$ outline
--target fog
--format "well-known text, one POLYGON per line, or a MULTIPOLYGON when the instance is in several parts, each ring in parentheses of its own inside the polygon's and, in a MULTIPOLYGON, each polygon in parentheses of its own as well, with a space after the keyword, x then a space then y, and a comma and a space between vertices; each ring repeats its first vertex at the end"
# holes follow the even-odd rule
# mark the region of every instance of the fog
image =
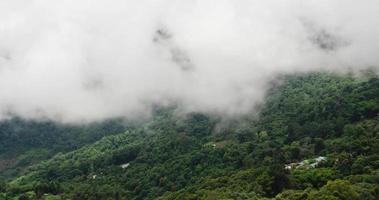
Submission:
POLYGON ((149 115, 152 105, 178 105, 186 112, 196 111, 214 113, 226 116, 238 116, 254 111, 255 106, 262 102, 269 83, 279 74, 323 70, 338 72, 356 71, 369 67, 377 68, 379 63, 379 1, 375 0, 251 0, 247 1, 219 0, 189 0, 183 1, 163 0, 0 0, 0 119, 5 119, 15 115, 31 119, 48 119, 66 122, 91 122, 117 117, 134 118, 149 115))

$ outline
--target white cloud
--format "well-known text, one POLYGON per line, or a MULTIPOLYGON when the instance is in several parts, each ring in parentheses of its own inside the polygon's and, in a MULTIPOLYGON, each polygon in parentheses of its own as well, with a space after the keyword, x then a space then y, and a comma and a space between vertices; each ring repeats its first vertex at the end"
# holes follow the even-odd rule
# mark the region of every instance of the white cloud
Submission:
POLYGON ((152 104, 165 104, 178 101, 185 109, 232 115, 249 112, 261 101, 268 83, 276 74, 323 69, 338 71, 379 65, 379 58, 376 54, 379 50, 379 3, 375 0, 358 1, 354 0, 267 0, 263 1, 201 0, 176 1, 172 0, 115 0, 111 1, 101 0, 94 1, 88 0, 1 0, 0 6, 0 119, 15 114, 28 118, 42 117, 68 122, 101 120, 106 118, 139 116, 148 113, 152 104))

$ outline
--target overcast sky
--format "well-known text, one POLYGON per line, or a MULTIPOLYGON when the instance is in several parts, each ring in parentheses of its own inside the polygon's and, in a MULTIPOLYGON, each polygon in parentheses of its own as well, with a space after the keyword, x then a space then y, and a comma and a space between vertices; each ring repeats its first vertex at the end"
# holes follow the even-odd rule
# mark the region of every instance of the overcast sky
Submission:
POLYGON ((45 118, 67 122, 90 122, 115 117, 137 117, 148 114, 152 104, 164 104, 176 103, 186 110, 218 113, 229 116, 244 114, 253 110, 255 105, 261 102, 268 84, 277 74, 323 70, 343 72, 379 66, 379 1, 375 0, 240 0, 88 0, 0 0, 0 120, 14 114, 27 118, 45 118))

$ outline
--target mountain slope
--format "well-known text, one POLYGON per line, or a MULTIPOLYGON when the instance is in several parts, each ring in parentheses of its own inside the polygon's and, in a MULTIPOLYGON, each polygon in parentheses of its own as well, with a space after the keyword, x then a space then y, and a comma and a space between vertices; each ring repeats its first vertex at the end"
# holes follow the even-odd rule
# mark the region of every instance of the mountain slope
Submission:
POLYGON ((11 118, 13 119, 5 120, 0 122, 0 178, 9 179, 21 174, 31 165, 38 163, 43 160, 50 158, 58 152, 68 152, 94 142, 105 136, 115 134, 123 131, 127 128, 121 120, 111 120, 99 123, 94 123, 86 125, 74 125, 62 124, 49 121, 34 121, 17 118, 11 118))
POLYGON ((177 114, 175 108, 166 108, 158 110, 151 121, 120 134, 106 137, 93 144, 65 154, 59 154, 47 161, 35 166, 23 175, 0 187, 4 197, 67 199, 260 199, 379 199, 379 79, 375 77, 363 77, 339 76, 322 72, 303 75, 283 76, 281 85, 273 87, 268 93, 266 103, 262 107, 259 117, 250 116, 226 122, 218 117, 197 113, 182 116, 177 114), (326 158, 315 165, 315 158, 326 158))

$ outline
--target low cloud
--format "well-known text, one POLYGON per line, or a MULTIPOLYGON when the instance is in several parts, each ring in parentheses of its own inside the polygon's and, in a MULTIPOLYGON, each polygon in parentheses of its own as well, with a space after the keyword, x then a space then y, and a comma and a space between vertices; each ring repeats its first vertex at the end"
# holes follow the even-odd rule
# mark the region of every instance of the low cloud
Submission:
POLYGON ((68 122, 90 122, 116 117, 136 117, 148 115, 152 105, 179 104, 184 110, 210 112, 230 116, 252 112, 256 104, 262 102, 267 87, 277 74, 321 70, 343 72, 379 66, 379 40, 379 3, 375 0, 360 1, 352 0, 267 0, 263 1, 201 0, 178 1, 170 0, 107 1, 73 0, 6 0, 0 2, 0 120, 15 115, 27 118, 43 118, 68 122))

